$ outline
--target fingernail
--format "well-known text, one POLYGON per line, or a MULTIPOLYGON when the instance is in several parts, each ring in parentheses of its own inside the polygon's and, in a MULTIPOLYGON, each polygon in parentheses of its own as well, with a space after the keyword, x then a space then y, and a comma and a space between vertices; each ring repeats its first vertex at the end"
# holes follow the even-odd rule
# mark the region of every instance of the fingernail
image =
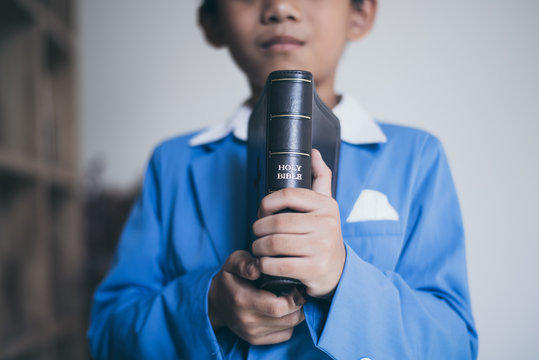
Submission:
POLYGON ((254 269, 254 264, 252 263, 248 265, 247 270, 247 274, 250 278, 251 277, 254 275, 255 267, 254 269))
POLYGON ((306 299, 302 296, 299 294, 295 294, 294 297, 294 302, 297 306, 301 306, 305 304, 306 303, 306 299))

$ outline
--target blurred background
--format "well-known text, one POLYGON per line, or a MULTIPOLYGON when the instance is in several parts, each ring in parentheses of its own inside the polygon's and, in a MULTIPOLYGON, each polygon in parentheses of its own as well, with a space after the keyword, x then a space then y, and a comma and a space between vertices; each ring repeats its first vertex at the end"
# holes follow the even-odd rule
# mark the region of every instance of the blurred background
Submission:
MULTIPOLYGON (((0 359, 89 359, 85 336, 91 293, 107 270, 121 228, 137 193, 144 168, 153 147, 167 137, 204 127, 229 115, 248 94, 246 82, 225 51, 208 47, 196 23, 197 0, 0 0, 0 359)), ((442 140, 448 154, 461 202, 467 235, 468 267, 473 308, 480 337, 480 359, 539 359, 539 280, 539 160, 539 21, 539 2, 532 0, 475 0, 463 3, 420 0, 380 0, 378 20, 373 32, 359 43, 348 46, 338 77, 338 90, 354 95, 380 120, 418 127, 432 132, 442 140)))

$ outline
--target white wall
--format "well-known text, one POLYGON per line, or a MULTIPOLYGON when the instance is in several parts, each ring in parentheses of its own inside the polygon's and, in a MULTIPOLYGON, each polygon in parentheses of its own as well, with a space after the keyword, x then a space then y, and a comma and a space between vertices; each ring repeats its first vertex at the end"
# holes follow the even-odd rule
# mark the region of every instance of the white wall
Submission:
MULTIPOLYGON (((372 113, 385 120, 425 128, 440 137, 447 150, 461 201, 468 238, 468 264, 473 306, 480 335, 480 359, 539 359, 539 269, 536 258, 539 254, 539 145, 539 41, 538 2, 533 0, 477 0, 464 2, 416 0, 381 0, 378 22, 371 36, 347 50, 338 79, 338 87, 357 96, 372 113)), ((247 94, 246 83, 225 52, 212 49, 205 44, 196 24, 195 12, 198 1, 85 0, 80 4, 82 155, 82 169, 86 168, 96 156, 106 161, 105 182, 110 186, 125 186, 133 183, 141 174, 152 147, 165 137, 202 127, 229 114, 247 94)))

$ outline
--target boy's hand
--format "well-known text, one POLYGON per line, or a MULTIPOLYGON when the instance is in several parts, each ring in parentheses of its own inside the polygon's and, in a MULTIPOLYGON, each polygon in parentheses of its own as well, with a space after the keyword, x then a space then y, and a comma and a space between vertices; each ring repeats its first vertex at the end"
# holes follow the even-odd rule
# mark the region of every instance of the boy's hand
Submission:
POLYGON ((311 190, 295 188, 283 189, 268 195, 262 200, 259 212, 259 219, 253 224, 253 231, 258 238, 252 245, 252 253, 258 257, 260 271, 269 275, 289 277, 300 280, 306 287, 307 293, 314 297, 326 297, 331 296, 339 281, 344 265, 346 253, 342 238, 338 205, 331 195, 331 171, 323 161, 319 152, 313 148, 312 157, 313 185, 311 190), (293 209, 298 213, 275 213, 284 209, 293 209))
POLYGON ((251 344, 255 345, 274 344, 286 341, 292 337, 293 328, 304 320, 302 305, 305 301, 300 293, 284 297, 279 297, 267 291, 256 289, 251 282, 260 276, 260 272, 255 263, 255 259, 247 251, 235 251, 230 255, 219 273, 213 278, 208 295, 208 310, 211 324, 215 328, 226 326, 237 335, 251 344))

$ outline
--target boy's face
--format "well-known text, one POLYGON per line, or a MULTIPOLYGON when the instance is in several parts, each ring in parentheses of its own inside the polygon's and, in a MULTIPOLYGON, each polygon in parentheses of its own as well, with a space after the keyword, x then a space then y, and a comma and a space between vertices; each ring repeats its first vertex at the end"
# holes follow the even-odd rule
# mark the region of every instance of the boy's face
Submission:
POLYGON ((293 69, 307 70, 313 73, 318 87, 329 81, 332 87, 337 65, 347 41, 359 39, 369 31, 374 17, 376 1, 368 0, 361 7, 350 0, 218 0, 218 14, 212 19, 201 17, 201 23, 210 42, 217 46, 227 46, 236 62, 248 77, 252 87, 256 89, 262 88, 269 73, 274 70, 293 69))

